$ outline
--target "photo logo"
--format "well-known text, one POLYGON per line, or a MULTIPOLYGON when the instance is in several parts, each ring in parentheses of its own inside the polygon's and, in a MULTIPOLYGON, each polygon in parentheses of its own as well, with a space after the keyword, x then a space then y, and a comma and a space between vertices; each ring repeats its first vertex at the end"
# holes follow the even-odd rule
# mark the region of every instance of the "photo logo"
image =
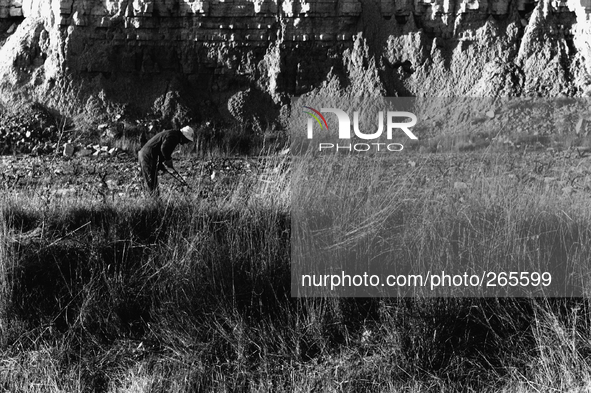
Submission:
MULTIPOLYGON (((334 150, 338 151, 343 150, 362 152, 373 150, 378 151, 401 151, 405 147, 400 143, 389 143, 393 138, 394 130, 401 130, 406 136, 412 140, 418 140, 418 137, 410 130, 417 122, 417 118, 412 112, 398 111, 387 111, 385 116, 386 120, 386 138, 388 142, 380 142, 384 129, 384 111, 379 111, 377 115, 377 131, 369 133, 362 132, 359 125, 359 111, 353 111, 353 132, 356 137, 362 140, 367 141, 373 140, 373 142, 364 143, 344 144, 324 142, 318 144, 319 151, 334 150)), ((313 112, 304 112, 312 116, 307 122, 307 139, 314 139, 314 119, 322 131, 325 127, 328 132, 328 124, 321 112, 326 113, 332 113, 336 115, 338 122, 338 140, 352 140, 351 123, 349 115, 343 110, 336 108, 321 108, 320 111, 310 107, 303 106, 313 112)))
MULTIPOLYGON (((304 106, 304 108, 308 109, 314 112, 315 113, 305 112, 306 113, 312 116, 317 122, 320 126, 322 129, 323 125, 320 121, 316 115, 317 115, 321 118, 325 125, 327 130, 328 130, 328 125, 325 118, 324 117, 320 112, 315 109, 310 107, 304 106)), ((311 119, 309 119, 308 126, 308 138, 311 139, 312 137, 312 128, 310 125, 311 119)))

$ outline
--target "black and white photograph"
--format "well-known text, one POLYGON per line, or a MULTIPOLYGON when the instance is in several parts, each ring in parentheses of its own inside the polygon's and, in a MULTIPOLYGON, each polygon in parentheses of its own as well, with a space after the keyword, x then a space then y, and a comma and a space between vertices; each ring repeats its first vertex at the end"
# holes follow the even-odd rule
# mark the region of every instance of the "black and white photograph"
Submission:
POLYGON ((506 393, 591 392, 591 0, 0 0, 0 393, 371 392, 501 392, 506 393))

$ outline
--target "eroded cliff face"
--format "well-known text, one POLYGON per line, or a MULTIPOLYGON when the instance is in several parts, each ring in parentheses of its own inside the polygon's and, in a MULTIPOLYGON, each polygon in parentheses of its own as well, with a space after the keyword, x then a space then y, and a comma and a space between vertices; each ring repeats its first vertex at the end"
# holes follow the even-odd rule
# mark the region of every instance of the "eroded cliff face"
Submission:
POLYGON ((182 106, 199 120, 220 115, 239 117, 257 112, 265 118, 275 117, 292 96, 319 90, 340 95, 492 96, 557 95, 579 96, 591 94, 591 0, 487 0, 328 0, 322 1, 252 0, 0 0, 0 19, 5 41, 0 51, 1 100, 33 99, 61 109, 81 104, 88 112, 115 102, 143 112, 168 99, 172 106, 182 106))

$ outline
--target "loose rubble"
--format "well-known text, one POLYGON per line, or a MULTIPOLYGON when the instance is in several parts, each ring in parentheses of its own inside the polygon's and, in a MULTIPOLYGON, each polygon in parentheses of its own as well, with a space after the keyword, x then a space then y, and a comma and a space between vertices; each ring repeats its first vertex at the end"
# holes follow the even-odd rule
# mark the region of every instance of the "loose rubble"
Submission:
POLYGON ((110 156, 116 156, 114 155, 124 152, 116 147, 103 146, 98 144, 93 145, 91 144, 84 146, 74 144, 70 142, 68 142, 63 145, 63 156, 68 158, 77 157, 97 156, 101 155, 110 156))
POLYGON ((40 155, 52 153, 58 146, 59 135, 58 128, 52 115, 38 105, 32 105, 30 108, 24 108, 19 114, 4 114, 0 113, 0 155, 19 154, 25 154, 40 155))

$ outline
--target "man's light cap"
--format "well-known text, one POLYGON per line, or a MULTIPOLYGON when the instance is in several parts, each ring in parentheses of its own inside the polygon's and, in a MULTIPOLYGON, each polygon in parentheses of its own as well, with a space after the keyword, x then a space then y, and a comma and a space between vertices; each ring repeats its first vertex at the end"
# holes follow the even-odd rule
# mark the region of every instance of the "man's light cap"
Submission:
POLYGON ((186 126, 182 128, 180 130, 184 136, 192 142, 194 141, 194 136, 195 132, 194 132, 193 128, 189 127, 190 126, 186 126))

